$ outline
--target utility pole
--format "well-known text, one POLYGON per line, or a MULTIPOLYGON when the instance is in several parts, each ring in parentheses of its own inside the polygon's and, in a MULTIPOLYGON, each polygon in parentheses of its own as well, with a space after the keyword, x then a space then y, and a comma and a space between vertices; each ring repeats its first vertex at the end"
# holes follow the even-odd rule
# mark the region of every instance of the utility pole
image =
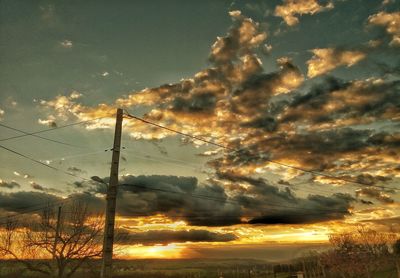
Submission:
POLYGON ((59 236, 60 232, 60 227, 61 211, 62 207, 60 206, 59 205, 58 210, 56 226, 55 236, 53 248, 53 259, 55 259, 56 255, 56 250, 59 236))
POLYGON ((118 173, 120 152, 121 136, 122 128, 123 110, 119 108, 117 110, 115 130, 113 150, 111 167, 109 185, 107 189, 106 202, 106 214, 104 232, 103 248, 103 252, 101 274, 101 278, 108 278, 112 277, 112 259, 113 251, 114 231, 115 217, 116 203, 118 180, 118 173))

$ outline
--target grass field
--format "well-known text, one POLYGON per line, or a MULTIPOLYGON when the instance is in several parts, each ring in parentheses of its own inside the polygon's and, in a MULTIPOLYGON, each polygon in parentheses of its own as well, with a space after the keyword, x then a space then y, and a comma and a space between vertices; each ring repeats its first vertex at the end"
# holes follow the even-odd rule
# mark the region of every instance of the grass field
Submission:
MULTIPOLYGON (((221 278, 285 278, 292 277, 289 272, 279 272, 274 275, 272 272, 272 264, 262 260, 234 259, 177 259, 171 260, 153 259, 146 259, 142 260, 116 260, 114 263, 114 277, 119 278, 221 278)), ((24 271, 24 267, 20 264, 14 261, 0 261, 0 277, 14 278, 21 277, 43 277, 34 272, 24 271)), ((74 277, 81 277, 90 278, 99 277, 101 265, 100 261, 91 261, 81 269, 74 277)), ((394 278, 396 274, 395 269, 390 269, 376 274, 372 278, 394 278)), ((296 273, 294 269, 292 273, 296 273)))

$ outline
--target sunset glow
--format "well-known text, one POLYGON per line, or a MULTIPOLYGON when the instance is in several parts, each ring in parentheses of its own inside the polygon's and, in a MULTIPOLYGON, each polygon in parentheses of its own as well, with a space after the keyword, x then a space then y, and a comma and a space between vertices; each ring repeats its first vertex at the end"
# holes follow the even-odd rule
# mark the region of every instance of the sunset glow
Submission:
MULTIPOLYGON (((91 259, 111 258, 114 243, 115 258, 134 259, 244 258, 271 261, 288 261, 312 250, 325 250, 332 242, 332 235, 366 229, 400 236, 400 21, 399 0, 339 0, 165 1, 159 0, 115 1, 22 1, 0 0, 0 176, 0 242, 25 258, 45 255, 53 259, 58 251, 63 258, 61 243, 80 241, 93 244, 88 250, 91 259), (26 236, 16 246, 7 246, 7 235, 13 231, 26 236), (29 242, 45 236, 46 251, 32 251, 40 248, 31 243, 31 253, 25 251, 29 242), (90 238, 83 241, 82 230, 90 238)), ((18 258, 9 250, 3 250, 0 256, 18 258)))

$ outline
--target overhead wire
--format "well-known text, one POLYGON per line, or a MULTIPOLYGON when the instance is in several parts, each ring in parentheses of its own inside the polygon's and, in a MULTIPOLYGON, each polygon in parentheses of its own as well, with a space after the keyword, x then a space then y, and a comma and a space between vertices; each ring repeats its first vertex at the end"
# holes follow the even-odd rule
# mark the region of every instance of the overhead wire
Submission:
POLYGON ((90 152, 84 153, 75 154, 66 156, 59 156, 47 159, 45 160, 52 161, 62 161, 75 158, 80 157, 88 156, 103 153, 104 153, 108 150, 105 148, 102 149, 102 150, 90 152))
MULTIPOLYGON (((182 132, 160 125, 136 116, 131 115, 128 111, 125 110, 125 115, 129 117, 157 127, 162 128, 175 133, 197 140, 220 147, 226 149, 233 151, 238 151, 237 149, 231 148, 205 139, 197 136, 195 136, 182 132)), ((328 174, 305 169, 295 166, 289 165, 279 162, 273 160, 265 159, 270 162, 278 164, 283 166, 288 167, 305 172, 311 173, 315 175, 319 175, 344 181, 363 185, 368 186, 381 187, 379 188, 398 190, 397 188, 384 186, 374 185, 359 182, 334 176, 328 174)), ((98 117, 100 118, 90 119, 92 120, 82 121, 66 125, 40 131, 29 133, 24 132, 24 135, 16 136, 3 139, 0 139, 0 141, 4 141, 31 135, 33 136, 40 133, 51 131, 58 129, 81 124, 101 119, 107 117, 98 117)), ((40 161, 36 161, 28 157, 26 158, 42 165, 51 168, 55 168, 40 161)), ((1 147, 16 154, 16 152, 9 149, 3 146, 0 146, 1 147)), ((71 173, 63 171, 65 174, 72 176, 77 176, 71 173)), ((47 140, 44 137, 34 136, 47 140)), ((19 154, 17 155, 24 156, 19 154)), ((60 171, 59 169, 56 171, 60 171)))
MULTIPOLYGON (((24 158, 56 171, 59 171, 65 174, 83 179, 84 180, 89 180, 89 179, 81 177, 77 175, 71 173, 52 166, 42 162, 33 158, 11 149, 0 145, 0 147, 8 151, 18 155, 24 158)), ((205 139, 195 136, 181 132, 165 127, 155 123, 150 122, 144 119, 128 114, 128 116, 132 118, 139 119, 144 122, 160 127, 182 135, 187 136, 193 139, 198 140, 221 147, 232 150, 236 150, 232 148, 226 147, 220 144, 215 143, 205 139)), ((212 196, 193 195, 193 194, 188 197, 199 198, 215 201, 222 201, 227 203, 231 203, 231 200, 221 199, 217 199, 212 196)), ((181 193, 157 188, 144 188, 149 190, 166 192, 170 193, 179 194, 181 193)), ((285 206, 281 204, 270 203, 267 205, 297 209, 304 209, 297 207, 289 206, 285 206)), ((332 210, 328 211, 337 213, 341 212, 344 213, 344 211, 332 210)), ((25 134, 26 136, 34 134, 33 132, 29 134, 25 134)), ((46 131, 40 131, 36 133, 45 132, 46 131)), ((79 124, 78 122, 74 124, 79 124)), ((12 139, 11 137, 7 139, 12 139)), ((82 123, 87 121, 83 121, 82 123)), ((62 128, 67 126, 63 126, 62 128)), ((71 126, 72 125, 66 125, 71 126)), ((345 212, 348 213, 348 211, 345 212)), ((50 129, 53 130, 55 129, 50 129)))
MULTIPOLYGON (((82 178, 82 177, 79 176, 72 173, 55 167, 45 163, 39 160, 33 158, 29 156, 23 154, 19 152, 4 146, 0 145, 0 148, 2 148, 12 153, 29 160, 38 164, 46 167, 55 171, 63 173, 67 175, 79 178, 82 178)), ((85 178, 84 178, 83 179, 89 180, 85 178)))
POLYGON ((45 129, 37 131, 24 134, 10 137, 6 138, 0 139, 0 142, 6 141, 10 140, 24 137, 29 136, 31 136, 42 133, 53 131, 65 128, 82 124, 88 123, 93 121, 102 119, 107 118, 105 115, 104 117, 100 117, 88 120, 82 121, 77 122, 60 126, 55 127, 53 128, 45 129))
MULTIPOLYGON (((136 157, 142 159, 156 162, 165 164, 177 165, 177 166, 193 170, 199 173, 204 174, 204 172, 199 168, 203 165, 199 164, 198 165, 192 164, 185 164, 177 162, 179 161, 184 161, 182 160, 177 160, 160 156, 146 155, 145 154, 141 155, 132 155, 132 154, 128 156, 131 156, 136 157), (171 159, 171 163, 170 161, 164 161, 167 160, 171 159)), ((328 193, 330 194, 335 193, 331 190, 326 190, 318 188, 311 188, 311 185, 306 185, 310 187, 306 188, 302 187, 301 190, 305 192, 314 193, 328 193)), ((299 183, 293 184, 293 186, 297 186, 301 184, 304 184, 306 182, 303 182, 299 183)), ((276 186, 277 187, 281 185, 275 183, 273 184, 269 182, 271 186, 272 185, 276 186)), ((292 190, 294 189, 287 185, 286 186, 292 190)), ((281 186, 285 186, 283 183, 281 186)))
MULTIPOLYGON (((86 180, 89 180, 86 178, 84 178, 72 173, 58 168, 31 157, 22 153, 7 147, 0 145, 0 149, 1 148, 19 156, 29 160, 38 164, 59 172, 63 173, 67 175, 79 178, 86 180)), ((25 133, 23 135, 0 139, 0 141, 5 141, 9 140, 26 136, 33 136, 39 133, 42 133, 72 126, 90 122, 101 119, 107 117, 100 117, 89 120, 83 121, 82 121, 56 127, 51 129, 47 129, 35 132, 29 133, 22 131, 20 131, 25 133)), ((45 138, 38 136, 34 136, 43 139, 45 138)))
POLYGON ((31 134, 27 132, 20 129, 19 129, 5 125, 0 123, 0 126, 8 129, 22 133, 28 136, 28 135, 41 139, 52 142, 56 143, 73 147, 81 148, 83 147, 79 146, 65 142, 44 137, 35 134, 31 134))
MULTIPOLYGON (((241 204, 234 200, 229 200, 212 196, 199 194, 191 194, 163 189, 144 186, 131 184, 120 184, 120 186, 132 186, 139 187, 146 190, 154 191, 158 191, 175 194, 182 194, 186 197, 208 200, 212 201, 228 203, 235 204, 241 204)), ((83 193, 82 195, 74 198, 70 197, 60 201, 56 202, 48 203, 43 206, 35 205, 33 209, 22 211, 24 212, 18 212, 13 215, 10 215, 0 218, 0 220, 13 218, 20 215, 35 212, 42 210, 46 208, 53 207, 59 205, 68 201, 75 200, 86 197, 83 193)), ((292 206, 290 206, 269 202, 268 205, 268 211, 277 210, 277 207, 282 208, 296 209, 295 211, 291 211, 290 214, 296 213, 296 215, 320 215, 320 213, 316 213, 314 209, 310 209, 292 206), (305 214, 299 213, 298 210, 309 211, 307 210, 313 211, 305 214)), ((207 216, 202 216, 194 215, 193 217, 190 215, 184 215, 180 216, 178 215, 175 217, 186 219, 207 219, 207 216)), ((341 213, 346 214, 350 211, 319 209, 319 211, 324 211, 332 213, 341 213)), ((244 215, 242 217, 246 218, 250 218, 261 217, 258 215, 244 215)), ((131 216, 153 216, 150 214, 143 214, 141 215, 135 214, 131 216)), ((220 218, 228 219, 232 216, 225 215, 220 218)), ((174 218, 174 216, 168 216, 166 216, 170 218, 174 218)), ((236 214, 234 218, 239 218, 236 214)), ((214 216, 211 218, 215 218, 214 216)))
MULTIPOLYGON (((193 135, 173 129, 153 122, 137 116, 131 114, 125 110, 125 114, 128 118, 140 121, 144 123, 178 134, 186 137, 225 149, 236 152, 240 151, 240 149, 233 148, 225 145, 208 140, 198 136, 193 135)), ((303 172, 309 173, 315 176, 320 176, 333 179, 344 181, 349 183, 358 184, 365 186, 369 186, 378 187, 384 189, 388 189, 399 190, 399 188, 384 186, 377 185, 373 185, 354 180, 339 177, 325 173, 319 172, 312 170, 305 169, 297 166, 291 165, 264 157, 261 157, 271 163, 279 165, 288 168, 296 170, 303 172)), ((259 157, 261 156, 253 155, 255 157, 259 157)))
POLYGON ((188 164, 178 163, 180 162, 169 161, 163 160, 165 161, 159 161, 163 159, 161 158, 154 158, 154 156, 146 155, 133 155, 131 154, 130 156, 146 160, 151 161, 158 162, 164 164, 170 164, 176 166, 182 167, 184 168, 197 170, 198 168, 202 166, 202 165, 199 164, 198 166, 188 164))
MULTIPOLYGON (((165 189, 146 186, 135 184, 119 184, 119 186, 132 186, 146 190, 153 191, 182 195, 186 197, 205 200, 218 202, 222 202, 228 204, 242 205, 239 201, 233 200, 229 200, 226 198, 220 198, 213 196, 209 195, 188 193, 169 190, 165 189)), ((0 221, 4 219, 8 219, 22 215, 39 211, 43 210, 43 209, 60 205, 68 201, 75 200, 87 197, 85 194, 79 196, 69 197, 63 200, 52 202, 47 203, 41 206, 38 204, 31 206, 18 208, 18 210, 27 209, 20 212, 16 212, 15 214, 2 217, 0 217, 0 221)), ((315 209, 298 207, 299 206, 290 206, 276 203, 269 201, 267 205, 269 210, 278 208, 282 208, 295 209, 296 211, 291 211, 291 213, 300 210, 305 211, 312 211, 312 213, 302 214, 305 215, 311 215, 314 213, 318 215, 320 214, 315 212, 315 209)), ((323 209, 321 208, 317 210, 332 213, 349 213, 349 210, 343 210, 323 209)), ((252 217, 247 215, 246 215, 242 217, 252 217)), ((145 216, 152 216, 146 214, 145 216)))

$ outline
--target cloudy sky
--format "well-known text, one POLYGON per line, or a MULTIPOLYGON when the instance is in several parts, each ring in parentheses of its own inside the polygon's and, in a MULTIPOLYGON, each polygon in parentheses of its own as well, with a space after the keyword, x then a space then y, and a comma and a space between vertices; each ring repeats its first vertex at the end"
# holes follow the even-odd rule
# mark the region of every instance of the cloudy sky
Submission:
POLYGON ((361 0, 197 1, 22 1, 0 0, 0 7, 0 179, 0 211, 3 216, 31 208, 49 200, 57 201, 68 196, 85 199, 96 211, 104 207, 104 185, 89 178, 95 175, 108 182, 116 107, 162 126, 205 139, 218 145, 207 144, 130 118, 124 117, 117 218, 118 227, 126 236, 120 241, 126 257, 253 257, 281 260, 308 247, 319 248, 325 244, 330 233, 350 229, 361 224, 380 229, 400 228, 399 184, 400 176, 400 14, 398 0, 361 0), (51 130, 36 135, 47 138, 20 135, 46 129, 51 130), (80 125, 63 126, 84 121, 80 125))

